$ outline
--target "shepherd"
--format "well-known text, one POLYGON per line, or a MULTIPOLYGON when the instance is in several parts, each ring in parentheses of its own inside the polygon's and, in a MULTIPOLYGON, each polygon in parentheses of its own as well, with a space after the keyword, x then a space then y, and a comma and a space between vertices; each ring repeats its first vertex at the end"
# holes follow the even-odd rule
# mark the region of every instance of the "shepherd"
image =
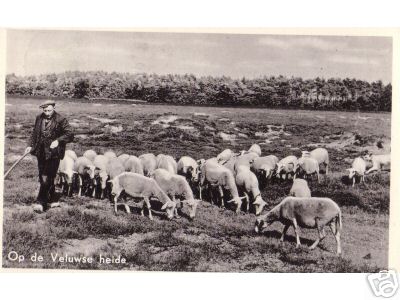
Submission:
POLYGON ((26 149, 25 154, 29 153, 37 157, 40 187, 36 202, 33 206, 34 211, 40 213, 46 211, 49 207, 51 208, 60 206, 59 202, 54 202, 55 187, 54 183, 60 160, 64 158, 66 145, 74 140, 74 135, 67 119, 55 111, 55 101, 51 100, 47 100, 39 106, 44 111, 36 117, 35 124, 26 149))

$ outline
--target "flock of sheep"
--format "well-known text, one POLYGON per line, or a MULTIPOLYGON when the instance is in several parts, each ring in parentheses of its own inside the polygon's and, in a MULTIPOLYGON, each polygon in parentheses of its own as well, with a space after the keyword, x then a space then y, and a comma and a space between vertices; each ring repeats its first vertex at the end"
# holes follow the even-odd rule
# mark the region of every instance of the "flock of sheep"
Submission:
MULTIPOLYGON (((79 158, 73 150, 67 150, 64 159, 60 162, 58 183, 62 188, 64 193, 71 196, 75 190, 79 196, 84 195, 99 198, 108 198, 113 202, 116 213, 118 201, 124 199, 126 195, 144 200, 140 213, 144 216, 144 207, 148 209, 149 218, 153 220, 150 199, 154 198, 163 203, 162 210, 166 211, 168 219, 179 218, 179 212, 186 203, 191 220, 195 217, 198 203, 203 200, 204 194, 208 193, 208 200, 224 208, 226 195, 231 199, 225 202, 234 204, 236 212, 239 213, 244 203, 246 212, 252 207, 258 217, 256 222, 255 231, 260 232, 275 221, 281 221, 284 225, 281 241, 291 225, 295 229, 297 248, 300 244, 299 227, 316 228, 319 235, 311 249, 315 248, 325 236, 324 226, 329 225, 337 243, 337 254, 341 256, 340 233, 342 224, 340 207, 330 198, 312 197, 307 181, 315 176, 320 183, 320 166, 324 166, 327 175, 330 161, 327 149, 321 148, 302 152, 302 157, 288 156, 280 160, 275 155, 261 156, 260 146, 254 143, 249 150, 235 153, 228 148, 214 158, 196 160, 188 156, 183 156, 177 161, 170 155, 146 153, 139 156, 124 154, 117 156, 112 150, 99 155, 94 150, 87 150, 79 158), (266 204, 262 198, 260 190, 270 181, 278 178, 282 180, 293 179, 293 184, 289 195, 265 215, 260 216, 266 204), (196 199, 195 194, 201 200, 196 199)), ((362 157, 355 158, 351 168, 347 169, 354 186, 356 176, 364 180, 364 175, 380 169, 384 166, 390 164, 390 155, 375 155, 367 154, 362 157), (373 164, 370 169, 366 171, 368 162, 373 164)), ((126 211, 130 213, 129 205, 124 204, 126 211)))

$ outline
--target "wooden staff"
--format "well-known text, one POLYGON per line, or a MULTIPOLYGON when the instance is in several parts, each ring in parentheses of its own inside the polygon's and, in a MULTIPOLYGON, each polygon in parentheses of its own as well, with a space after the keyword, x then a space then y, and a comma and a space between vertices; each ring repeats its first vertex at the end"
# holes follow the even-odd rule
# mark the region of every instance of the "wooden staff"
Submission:
POLYGON ((29 154, 31 153, 29 152, 26 153, 17 160, 4 175, 4 180, 8 175, 19 163, 23 158, 29 154))

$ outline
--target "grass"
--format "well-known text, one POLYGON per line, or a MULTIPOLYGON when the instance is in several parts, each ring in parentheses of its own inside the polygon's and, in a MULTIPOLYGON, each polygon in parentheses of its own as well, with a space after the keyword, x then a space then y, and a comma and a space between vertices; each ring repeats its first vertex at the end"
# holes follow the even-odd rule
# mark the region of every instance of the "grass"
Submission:
MULTIPOLYGON (((390 113, 355 113, 233 108, 184 107, 151 105, 81 104, 70 101, 58 101, 57 110, 75 124, 76 140, 68 146, 80 155, 86 148, 102 152, 112 148, 117 154, 126 153, 138 155, 148 152, 170 154, 177 158, 187 154, 196 159, 214 156, 227 147, 236 150, 247 149, 255 142, 261 144, 263 155, 274 154, 281 158, 290 154, 300 156, 303 149, 312 149, 314 144, 340 142, 343 136, 357 137, 356 142, 329 149, 331 163, 329 176, 322 175, 321 185, 313 181, 310 186, 313 195, 333 198, 342 208, 344 227, 342 237, 344 258, 337 258, 334 254, 336 247, 333 236, 329 234, 317 249, 312 251, 307 248, 316 238, 315 230, 301 230, 302 246, 296 250, 294 235, 290 228, 286 242, 278 242, 283 225, 274 223, 270 230, 261 235, 254 234, 255 215, 242 213, 237 216, 232 210, 219 208, 205 201, 200 204, 196 218, 190 222, 186 217, 168 222, 163 215, 155 214, 154 222, 142 217, 135 208, 130 216, 121 210, 115 215, 109 201, 81 197, 61 197, 62 207, 39 215, 32 212, 30 205, 34 202, 38 186, 36 158, 26 159, 5 179, 4 206, 3 267, 38 268, 112 269, 187 271, 282 272, 372 272, 387 267, 389 206, 389 172, 367 175, 365 184, 358 184, 353 188, 342 179, 353 158, 366 148, 372 148, 378 140, 390 141, 390 113), (93 264, 52 262, 51 253, 92 256, 94 260, 93 264), (43 263, 25 261, 21 263, 11 262, 6 256, 11 250, 27 257, 36 252, 46 257, 43 263), (101 264, 99 254, 109 257, 122 255, 126 260, 126 264, 101 264), (152 124, 163 115, 178 115, 178 119, 167 126, 152 124), (258 133, 268 133, 269 125, 283 126, 283 132, 273 132, 270 136, 262 137, 258 133), (220 132, 236 136, 234 140, 222 140, 220 132), (115 119, 111 124, 87 117, 115 119), (112 126, 123 126, 123 132, 113 133, 112 126)), ((5 170, 13 163, 12 156, 23 153, 40 101, 32 99, 8 98, 6 110, 5 170)), ((289 193, 290 182, 276 182, 268 185, 261 194, 268 204, 266 209, 270 209, 289 193)))

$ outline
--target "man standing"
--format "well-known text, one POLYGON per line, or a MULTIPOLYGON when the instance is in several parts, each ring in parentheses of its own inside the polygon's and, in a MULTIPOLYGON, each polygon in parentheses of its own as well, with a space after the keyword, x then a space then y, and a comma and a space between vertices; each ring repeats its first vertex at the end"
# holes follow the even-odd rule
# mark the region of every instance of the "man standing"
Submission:
POLYGON ((41 114, 36 117, 34 128, 28 143, 25 153, 30 153, 37 157, 38 163, 39 178, 40 186, 39 193, 37 197, 37 203, 33 207, 36 212, 42 212, 47 210, 49 205, 52 207, 60 206, 58 202, 52 202, 55 190, 54 182, 59 165, 60 160, 64 158, 66 144, 73 141, 74 136, 70 126, 67 120, 55 111, 55 101, 47 100, 39 106, 44 110, 41 114))

